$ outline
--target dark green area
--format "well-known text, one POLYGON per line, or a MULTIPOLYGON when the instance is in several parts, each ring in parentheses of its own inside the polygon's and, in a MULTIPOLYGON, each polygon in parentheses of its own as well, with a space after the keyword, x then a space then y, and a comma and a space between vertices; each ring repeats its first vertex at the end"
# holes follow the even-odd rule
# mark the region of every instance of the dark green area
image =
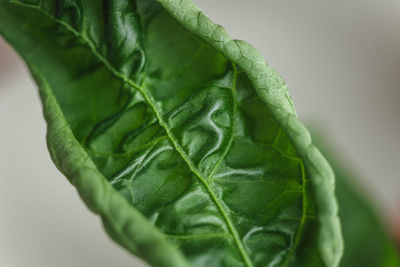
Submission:
POLYGON ((379 214, 374 209, 366 195, 361 192, 360 188, 355 180, 356 174, 346 168, 346 164, 339 160, 339 157, 335 156, 335 151, 328 147, 327 140, 323 141, 322 135, 316 131, 317 143, 329 160, 334 170, 336 178, 336 194, 339 205, 339 215, 341 220, 343 237, 345 245, 344 254, 342 258, 340 266, 345 267, 361 266, 370 267, 395 267, 400 266, 400 259, 393 240, 392 240, 380 219, 379 214))

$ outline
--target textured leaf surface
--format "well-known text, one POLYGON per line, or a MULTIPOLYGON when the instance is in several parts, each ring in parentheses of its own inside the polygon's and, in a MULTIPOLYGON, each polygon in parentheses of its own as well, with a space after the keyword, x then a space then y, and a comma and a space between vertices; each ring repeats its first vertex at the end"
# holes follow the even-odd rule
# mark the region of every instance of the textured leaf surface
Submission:
POLYGON ((36 2, 0 0, 0 31, 24 58, 39 84, 48 126, 48 146, 54 162, 76 187, 89 207, 102 216, 105 226, 111 237, 131 251, 157 266, 184 266, 188 263, 199 266, 337 266, 341 253, 341 243, 336 204, 333 194, 333 178, 330 168, 311 142, 307 131, 297 119, 284 83, 251 46, 244 42, 231 40, 222 27, 212 24, 190 1, 40 1, 36 2))

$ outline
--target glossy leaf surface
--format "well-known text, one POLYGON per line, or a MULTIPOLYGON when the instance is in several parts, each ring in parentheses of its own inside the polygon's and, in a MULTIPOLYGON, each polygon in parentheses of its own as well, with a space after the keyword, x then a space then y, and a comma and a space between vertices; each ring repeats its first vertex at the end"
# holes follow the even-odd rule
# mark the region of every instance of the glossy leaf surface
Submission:
POLYGON ((45 115, 49 125, 48 138, 49 149, 55 163, 76 187, 89 207, 102 216, 106 229, 117 242, 156 266, 183 266, 189 263, 195 266, 336 266, 341 254, 340 230, 337 222, 332 175, 329 167, 310 141, 307 131, 297 120, 283 81, 247 43, 230 40, 222 28, 213 24, 189 1, 39 1, 2 1, 0 5, 0 31, 25 59, 40 87, 45 115))

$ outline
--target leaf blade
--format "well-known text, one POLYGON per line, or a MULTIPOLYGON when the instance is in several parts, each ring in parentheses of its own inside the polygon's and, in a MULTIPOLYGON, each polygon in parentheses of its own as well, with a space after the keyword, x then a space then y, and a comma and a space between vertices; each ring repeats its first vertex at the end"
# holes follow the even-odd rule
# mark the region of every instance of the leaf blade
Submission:
MULTIPOLYGON (((142 192, 146 187, 143 181, 140 181, 140 169, 136 168, 135 162, 131 162, 131 166, 136 172, 135 174, 136 180, 134 181, 119 182, 117 189, 143 213, 147 214, 150 220, 156 220, 160 213, 151 211, 153 205, 158 202, 151 197, 148 196, 154 193, 160 194, 161 198, 165 198, 164 204, 157 203, 164 207, 168 206, 169 202, 179 197, 177 195, 171 198, 171 195, 167 196, 164 191, 169 191, 175 187, 180 187, 181 193, 193 184, 196 176, 202 185, 203 189, 201 189, 210 195, 207 197, 209 202, 210 198, 216 207, 210 208, 210 203, 207 207, 212 210, 204 211, 204 214, 209 215, 208 229, 209 235, 216 226, 213 220, 225 221, 224 224, 217 224, 218 228, 230 232, 230 237, 225 239, 220 238, 216 240, 224 243, 225 248, 222 249, 221 246, 216 247, 222 251, 219 256, 221 264, 224 262, 223 255, 232 255, 228 261, 231 264, 239 265, 244 264, 250 267, 252 264, 248 258, 252 258, 256 265, 264 264, 270 260, 265 256, 267 253, 253 252, 258 250, 262 251, 263 249, 257 247, 261 241, 259 236, 261 236, 261 240, 266 236, 274 236, 272 233, 275 231, 276 236, 273 238, 281 243, 276 246, 272 245, 267 249, 274 260, 288 264, 297 258, 302 259, 297 255, 297 246, 304 240, 303 234, 304 223, 310 224, 308 221, 315 221, 312 217, 306 214, 306 201, 314 201, 311 196, 307 196, 305 187, 310 186, 305 184, 304 175, 301 167, 303 161, 307 162, 307 158, 301 159, 298 157, 296 150, 301 154, 310 154, 312 162, 305 167, 313 166, 315 161, 320 161, 320 156, 311 148, 306 133, 295 117, 292 105, 285 90, 283 83, 278 76, 269 68, 265 64, 261 58, 245 43, 231 41, 226 35, 218 33, 217 38, 221 37, 226 39, 226 45, 233 46, 229 49, 225 47, 221 48, 225 54, 231 53, 240 64, 247 67, 256 65, 257 70, 261 68, 263 73, 267 71, 265 78, 268 80, 257 81, 257 77, 249 76, 254 78, 251 82, 247 78, 248 72, 240 74, 241 101, 245 101, 247 107, 241 108, 240 113, 242 117, 239 122, 243 124, 236 134, 241 134, 244 140, 234 139, 233 134, 227 134, 227 140, 232 140, 224 143, 230 144, 221 150, 223 157, 218 156, 219 151, 214 158, 208 156, 215 154, 212 150, 201 151, 202 143, 208 140, 220 140, 214 137, 211 130, 211 135, 202 139, 200 137, 192 138, 194 140, 197 139, 198 142, 190 142, 191 138, 183 135, 180 140, 176 138, 177 132, 184 132, 186 134, 196 130, 196 127, 199 128, 199 124, 186 127, 185 131, 179 128, 178 124, 174 129, 169 124, 172 124, 173 116, 179 116, 184 119, 186 115, 179 109, 182 99, 194 110, 202 110, 202 104, 212 102, 211 107, 214 116, 207 121, 210 123, 206 127, 216 126, 218 123, 219 129, 235 128, 232 125, 238 119, 228 117, 233 114, 225 114, 216 108, 214 111, 213 109, 219 105, 229 106, 231 102, 236 103, 235 99, 230 102, 224 101, 230 97, 220 97, 226 95, 226 87, 230 88, 225 77, 231 76, 234 71, 228 67, 227 61, 219 51, 213 50, 213 47, 203 41, 201 44, 207 47, 199 59, 210 58, 215 60, 215 64, 211 64, 217 67, 210 72, 211 76, 207 75, 207 70, 200 76, 196 75, 196 67, 202 64, 185 65, 185 68, 191 68, 193 78, 189 83, 179 80, 179 75, 182 75, 182 71, 178 63, 172 66, 164 66, 163 63, 170 61, 157 62, 157 57, 151 61, 151 56, 148 63, 155 66, 154 71, 147 70, 146 76, 137 71, 132 74, 132 66, 129 67, 121 60, 121 56, 111 56, 116 55, 116 51, 113 50, 122 51, 121 54, 126 54, 124 38, 119 36, 112 38, 119 40, 118 45, 112 44, 103 46, 86 44, 97 58, 93 64, 99 64, 101 61, 111 73, 107 79, 113 81, 112 84, 118 83, 119 85, 114 85, 114 87, 124 87, 128 84, 129 88, 122 88, 127 90, 119 90, 119 93, 110 98, 113 99, 113 102, 118 102, 118 97, 126 91, 128 91, 128 96, 123 96, 122 104, 120 103, 114 109, 102 117, 101 123, 96 123, 87 128, 92 128, 91 135, 87 136, 88 129, 85 134, 77 134, 83 132, 79 126, 83 123, 77 123, 80 119, 75 119, 81 115, 84 121, 98 121, 98 119, 87 119, 93 115, 79 114, 75 117, 73 108, 69 108, 64 96, 59 96, 58 99, 71 128, 75 124, 75 136, 85 147, 84 147, 102 173, 112 179, 112 174, 118 169, 128 164, 132 158, 122 159, 116 156, 129 154, 131 156, 136 153, 136 159, 147 155, 161 156, 155 152, 163 150, 163 153, 168 150, 170 154, 163 155, 162 162, 167 162, 167 158, 181 157, 180 160, 170 161, 166 165, 175 166, 175 174, 182 177, 188 176, 189 178, 182 178, 186 182, 176 181, 174 177, 163 173, 159 171, 153 172, 158 174, 152 177, 153 184, 157 189, 153 193, 151 187, 147 193, 135 191, 135 187, 131 185, 136 182, 142 185, 142 192), (265 166, 260 166, 265 163, 258 162, 258 166, 249 168, 246 175, 242 174, 244 166, 240 167, 241 159, 244 156, 241 150, 247 146, 247 151, 250 151, 257 163, 257 157, 264 157, 265 160, 272 163, 274 158, 279 160, 279 164, 276 163, 275 169, 272 170, 279 174, 278 177, 289 175, 290 177, 296 177, 296 179, 288 179, 287 181, 283 177, 278 183, 283 183, 283 187, 295 188, 294 192, 284 193, 293 195, 290 198, 278 189, 282 185, 276 185, 270 182, 268 187, 263 184, 266 181, 259 182, 241 187, 243 184, 249 182, 249 173, 253 172, 253 178, 257 176, 260 177, 260 172, 263 173, 261 177, 267 172, 266 179, 277 175, 270 173, 265 170, 265 166), (261 203, 268 205, 269 202, 276 210, 279 205, 290 211, 290 209, 295 210, 291 212, 296 215, 294 217, 301 217, 300 223, 294 223, 288 231, 291 233, 287 236, 283 233, 282 222, 268 227, 282 229, 280 234, 278 230, 268 230, 268 228, 257 230, 256 222, 264 223, 268 221, 271 223, 272 218, 279 218, 277 211, 271 213, 271 210, 265 210, 257 204, 255 200, 249 200, 246 207, 237 201, 238 195, 257 193, 258 196, 256 199, 261 200, 261 203), (154 116, 148 115, 152 111, 161 127, 163 127, 169 142, 161 137, 165 135, 155 135, 160 140, 160 143, 152 144, 145 153, 137 154, 133 149, 127 152, 122 149, 125 146, 133 146, 131 142, 122 143, 112 136, 117 132, 119 136, 121 133, 131 132, 133 134, 129 136, 124 136, 124 141, 134 135, 135 138, 131 140, 138 140, 140 138, 149 139, 154 135, 149 134, 148 129, 154 129, 155 134, 159 134, 160 128, 154 125, 154 116), (166 100, 159 88, 171 90, 176 83, 181 85, 180 100, 175 102, 166 100), (132 119, 133 114, 135 118, 138 116, 143 116, 143 121, 139 123, 140 127, 124 129, 122 122, 120 126, 116 126, 121 118, 132 118, 127 120, 136 124, 135 119, 132 119), (223 178, 228 173, 242 177, 242 181, 235 184, 227 184, 223 178), (270 90, 260 90, 256 92, 252 91, 252 84, 261 84, 266 82, 270 90), (191 90, 200 84, 205 93, 199 96, 195 94, 189 97, 191 90), (291 166, 293 173, 280 173, 279 166, 291 166), (239 225, 241 220, 247 220, 256 231, 251 232, 247 226, 239 225), (262 119, 259 114, 250 108, 253 105, 263 110, 265 116, 262 119), (258 122, 250 127, 245 125, 248 120, 246 117, 255 118, 258 122), (267 191, 270 190, 271 198, 262 198, 263 192, 257 190, 258 187, 267 191), (164 79, 157 80, 157 68, 163 70, 164 79), (275 145, 281 146, 282 150, 290 155, 280 155, 276 150, 275 145), (271 129, 262 128, 266 117, 271 126, 271 129), (217 183, 213 179, 207 179, 207 177, 212 177, 204 174, 207 174, 209 170, 213 175, 217 176, 217 183), (290 134, 292 130, 295 134, 291 134, 295 136, 294 141, 289 140, 286 134, 290 134), (299 196, 295 189, 300 186, 302 189, 303 195, 299 196), (257 222, 249 219, 252 216, 256 217, 258 213, 261 213, 257 222), (175 77, 168 78, 168 71, 172 69, 173 74, 176 74, 175 77), (212 92, 212 95, 217 96, 216 99, 207 98, 207 93, 212 92), (247 135, 253 131, 251 140, 243 133, 247 131, 247 135), (289 117, 291 123, 287 123, 287 127, 283 119, 289 117), (145 101, 150 107, 144 107, 139 103, 145 101), (255 237, 255 241, 251 239, 245 245, 243 240, 255 237), (235 223, 227 215, 237 217, 235 223), (219 79, 210 79, 212 76, 221 76, 219 79), (132 89, 138 90, 142 93, 137 95, 132 89), (180 170, 187 167, 191 173, 180 170), (207 157, 212 164, 202 164, 207 161, 207 157), (267 104, 259 99, 259 95, 265 94, 261 97, 267 104), (304 180, 295 182, 299 176, 304 180), (203 155, 197 159, 195 153, 203 155), (164 177, 161 181, 153 177, 164 177), (237 55, 238 51, 243 54, 238 58, 237 55), (250 60, 244 57, 243 55, 252 57, 250 60), (137 85, 144 82, 145 87, 137 85), (207 85, 201 85, 205 79, 207 85), (274 93, 280 96, 273 98, 274 93), (253 101, 249 94, 257 100, 253 101), (257 209, 249 209, 249 207, 257 207, 257 209), (197 151, 190 156, 191 151, 197 151), (207 169, 208 166, 218 166, 207 169), (166 85, 164 81, 170 79, 166 85), (243 216, 237 214, 245 212, 243 216), (292 241, 285 241, 285 237, 292 241), (279 194, 284 195, 285 197, 279 197, 279 194), (100 148, 101 153, 95 149, 100 148), (237 169, 230 167, 239 166, 237 169), (254 253, 250 257, 248 253, 254 253), (292 142, 296 145, 294 149, 292 142), (116 112, 123 115, 116 115, 116 112), (275 144, 275 139, 279 141, 275 144), (116 116, 118 120, 113 119, 116 116), (277 133, 285 132, 279 135, 277 133), (296 137, 296 134, 302 138, 296 137), (150 149, 159 149, 154 151, 150 149), (303 219, 308 216, 307 220, 303 219), (105 53, 103 57, 101 53, 105 53), (228 127, 224 124, 228 123, 228 127), (207 180, 211 180, 209 184, 207 180), (271 107, 272 113, 269 110, 271 107), (115 166, 121 166, 117 168, 115 166)), ((332 251, 332 247, 340 247, 340 242, 336 240, 336 244, 333 245, 325 241, 320 241, 328 247, 325 248, 327 252, 322 252, 327 265, 335 265, 341 252, 332 251), (326 255, 330 253, 333 255, 326 255)), ((326 214, 324 221, 329 223, 328 228, 333 226, 331 221, 335 219, 335 208, 333 203, 325 203, 326 206, 333 205, 326 214)), ((191 245, 181 245, 189 248, 186 254, 194 263, 204 255, 196 255, 200 252, 191 249, 191 245)), ((170 15, 163 13, 158 18, 167 18, 161 21, 168 23, 182 32, 184 29, 172 20, 170 15)), ((63 20, 60 23, 73 32, 75 36, 81 35, 72 26, 63 20)), ((166 224, 156 224, 161 229, 174 229, 168 219, 165 220, 166 224)), ((199 35, 201 38, 206 38, 200 34, 194 35, 191 33, 190 38, 194 39, 193 43, 197 44, 199 35)), ((195 14, 198 14, 196 8, 189 12, 183 12, 182 14, 188 16, 190 13, 194 19, 195 14)), ((323 164, 315 168, 317 171, 321 169, 327 170, 329 176, 329 168, 323 164)), ((186 218, 182 218, 181 227, 183 229, 188 227, 186 218)), ((191 193, 201 194, 197 183, 191 193)), ((331 198, 325 202, 331 201, 333 197, 331 192, 333 189, 328 188, 328 195, 331 198)), ((123 23, 120 16, 116 15, 116 21, 123 23)), ((190 4, 187 2, 184 5, 181 4, 180 8, 186 5, 189 8, 190 4)), ((128 58, 131 58, 135 53, 128 53, 128 58)), ((96 110, 102 109, 94 104, 93 107, 96 110)), ((157 54, 155 48, 151 54, 157 54)), ((171 1, 171 6, 178 7, 171 1)), ((148 36, 158 36, 153 33, 148 36)), ((102 99, 107 99, 107 93, 102 99)), ((318 214, 325 212, 321 209, 318 214)), ((187 38, 185 44, 190 43, 187 38)), ((163 51, 164 47, 157 48, 163 51)), ((201 123, 202 119, 195 120, 201 123)), ((159 54, 169 55, 165 52, 159 54)), ((200 112, 200 117, 205 114, 200 112)), ((322 222, 319 227, 323 228, 322 222)), ((89 38, 85 37, 87 43, 89 38)), ((186 45, 186 47, 191 47, 191 45, 186 45)), ((123 9, 130 6, 124 6, 123 9)), ((76 102, 73 102, 73 105, 76 105, 76 102)), ((93 113, 97 115, 98 111, 93 113)), ((323 183, 323 186, 326 186, 326 183, 323 183)), ((217 27, 217 30, 222 30, 217 27)), ((48 74, 51 77, 50 71, 48 74)), ((93 93, 90 96, 95 96, 93 93)), ((326 199, 326 196, 321 194, 326 199)), ((144 11, 147 6, 143 8, 144 11)), ((199 229, 204 231, 201 227, 199 229)), ((83 84, 81 81, 80 86, 83 84)), ((318 216, 324 218, 324 216, 318 216)), ((310 241, 312 243, 316 241, 310 241)))

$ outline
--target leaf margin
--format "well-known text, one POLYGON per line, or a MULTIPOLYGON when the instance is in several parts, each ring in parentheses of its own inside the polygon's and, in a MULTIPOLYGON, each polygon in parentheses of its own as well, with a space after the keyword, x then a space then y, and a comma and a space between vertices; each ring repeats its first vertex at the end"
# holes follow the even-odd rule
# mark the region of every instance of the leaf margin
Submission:
POLYGON ((52 159, 56 166, 76 189, 84 202, 89 209, 100 216, 102 220, 104 228, 112 239, 134 254, 139 256, 154 266, 163 266, 170 267, 181 266, 183 267, 190 266, 180 251, 167 240, 158 229, 151 224, 142 214, 128 203, 116 190, 100 172, 86 152, 75 138, 46 80, 32 64, 28 64, 29 68, 34 79, 38 85, 40 97, 43 105, 43 113, 48 126, 47 129, 46 139, 49 152, 52 159))
POLYGON ((292 100, 288 92, 287 86, 279 74, 266 63, 263 56, 250 44, 244 41, 232 39, 223 27, 214 23, 190 0, 156 0, 179 22, 188 30, 202 39, 245 71, 259 96, 266 104, 292 142, 304 164, 311 181, 312 189, 315 195, 317 204, 320 229, 318 239, 320 251, 326 266, 338 266, 343 253, 344 246, 338 214, 338 206, 334 191, 335 185, 335 179, 333 171, 328 162, 312 142, 310 133, 297 117, 292 100))

